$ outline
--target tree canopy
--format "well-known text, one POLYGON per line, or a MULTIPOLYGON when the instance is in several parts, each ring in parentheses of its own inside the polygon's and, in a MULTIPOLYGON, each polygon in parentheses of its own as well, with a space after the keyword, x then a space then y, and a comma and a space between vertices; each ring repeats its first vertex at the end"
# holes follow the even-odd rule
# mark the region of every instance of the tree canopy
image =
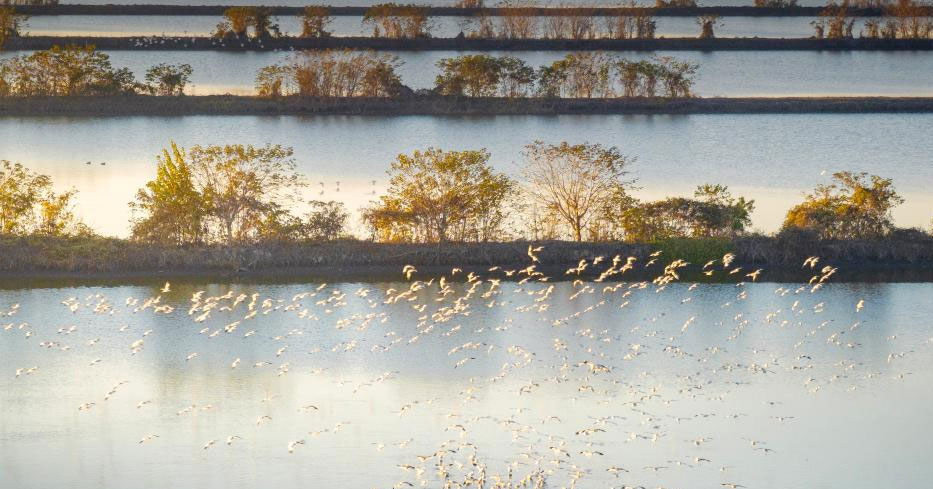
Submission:
POLYGON ((493 172, 488 162, 490 155, 487 151, 447 151, 431 148, 424 151, 416 151, 410 155, 401 154, 391 163, 389 192, 363 212, 364 219, 377 239, 384 241, 410 241, 433 242, 458 241, 484 241, 497 237, 505 217, 503 205, 515 185, 507 176, 493 172))
POLYGON ((95 50, 94 46, 78 46, 70 45, 63 47, 55 46, 48 50, 35 52, 31 54, 0 60, 0 95, 33 96, 54 96, 105 95, 135 93, 137 85, 132 73, 127 68, 113 69, 108 55, 95 50))
POLYGON ((53 182, 49 176, 36 173, 20 164, 0 159, 0 235, 16 235, 37 234, 59 236, 78 234, 88 234, 89 230, 72 212, 73 199, 77 192, 73 189, 57 194, 53 189, 53 182))
POLYGON ((274 144, 258 148, 251 145, 195 146, 187 152, 174 144, 159 157, 156 178, 139 191, 133 207, 141 213, 133 220, 133 237, 145 241, 166 241, 179 244, 213 242, 231 243, 253 241, 293 234, 300 226, 301 222, 290 214, 289 205, 302 185, 304 180, 296 171, 291 149, 274 144))
POLYGON ((832 175, 833 183, 827 185, 819 184, 812 193, 805 196, 805 201, 788 210, 784 223, 783 228, 800 228, 812 230, 825 239, 842 239, 875 238, 883 236, 893 229, 892 209, 905 201, 902 197, 896 193, 891 179, 865 173, 837 172, 832 175))
POLYGON ((582 241, 584 231, 618 192, 630 186, 632 182, 625 179, 628 166, 633 160, 622 155, 616 147, 606 148, 599 144, 584 143, 572 145, 566 142, 555 145, 537 141, 525 147, 525 164, 523 172, 529 196, 541 206, 557 215, 570 229, 574 240, 582 241))

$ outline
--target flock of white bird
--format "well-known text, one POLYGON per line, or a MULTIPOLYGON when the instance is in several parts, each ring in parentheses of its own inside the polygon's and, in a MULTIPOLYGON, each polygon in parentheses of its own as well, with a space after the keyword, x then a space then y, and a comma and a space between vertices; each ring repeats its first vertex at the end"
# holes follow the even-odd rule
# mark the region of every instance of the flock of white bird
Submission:
MULTIPOLYGON (((667 329, 662 325, 677 315, 671 310, 640 310, 637 321, 604 320, 661 294, 677 294, 674 307, 692 307, 694 295, 706 285, 679 283, 684 260, 665 260, 658 251, 645 260, 621 256, 584 259, 557 278, 539 272, 538 248, 529 247, 527 267, 492 267, 480 272, 454 268, 438 277, 422 277, 415 265, 402 268, 405 285, 385 288, 360 286, 350 295, 345 288, 318 284, 290 297, 265 297, 256 292, 230 290, 213 296, 201 289, 182 301, 168 282, 151 297, 129 297, 118 303, 100 293, 61 301, 72 313, 91 312, 104 320, 131 314, 147 314, 190 319, 188 335, 248 342, 266 338, 256 362, 242 363, 239 355, 210 366, 214 369, 256 369, 255 381, 322 373, 326 368, 308 366, 303 359, 320 352, 336 355, 359 355, 368 364, 380 366, 380 355, 422 356, 464 385, 445 398, 413 399, 400 406, 382 406, 385 416, 416 424, 434 416, 445 419, 434 451, 414 451, 414 439, 370 441, 371 449, 394 461, 400 476, 382 487, 533 488, 646 487, 639 479, 675 471, 715 470, 721 487, 740 488, 747 482, 732 480, 733 467, 707 449, 733 433, 685 437, 687 424, 711 418, 736 421, 752 415, 730 407, 729 399, 745 388, 775 376, 802 376, 806 396, 819 396, 822 388, 860 389, 876 378, 901 379, 910 374, 894 367, 917 348, 887 355, 890 371, 883 373, 845 355, 861 347, 853 335, 863 324, 864 299, 846 306, 854 321, 843 327, 819 316, 828 307, 818 295, 837 270, 810 256, 801 267, 812 272, 812 280, 798 286, 774 285, 774 299, 780 305, 758 319, 739 310, 749 291, 742 279, 757 281, 763 270, 741 270, 730 253, 701 267, 707 276, 731 279, 731 299, 719 306, 716 317, 733 307, 732 322, 706 323, 701 312, 667 329), (754 328, 765 328, 792 343, 792 357, 742 342, 742 336, 754 328), (663 440, 680 453, 637 467, 621 456, 620 447, 644 453, 663 440), (333 328, 341 341, 313 346, 301 337, 323 328, 333 328), (273 336, 264 331, 268 316, 277 314, 294 323, 287 333, 273 336), (519 345, 508 331, 522 321, 540 338, 519 345), (715 412, 682 413, 671 407, 695 401, 720 406, 715 412), (507 436, 507 446, 482 446, 480 434, 494 430, 507 436), (626 281, 627 273, 640 268, 658 271, 652 281, 626 281), (652 367, 663 363, 677 373, 664 383, 651 375, 652 367), (483 403, 492 399, 502 412, 484 413, 483 403), (348 312, 351 301, 369 312, 348 312), (442 414, 431 406, 460 407, 442 414)), ((86 363, 91 372, 117 355, 133 361, 161 331, 155 328, 137 332, 128 325, 110 321, 121 335, 92 336, 73 346, 67 342, 83 332, 73 324, 56 329, 15 321, 21 307, 16 303, 0 311, 0 333, 23 335, 40 348, 70 353, 99 351, 108 341, 113 350, 86 363)), ((282 451, 295 456, 324 433, 331 437, 357 421, 352 419, 311 431, 296 425, 294 436, 281 442, 282 451)), ((364 382, 334 381, 334 387, 347 397, 364 396, 374 386, 398 383, 409 373, 388 369, 364 382)), ((245 430, 204 440, 201 450, 252 443, 245 430)), ((76 409, 89 417, 133 379, 117 382, 104 396, 83 401, 76 409)), ((222 351, 175 351, 180 369, 224 355, 222 351)), ((781 400, 761 399, 772 423, 791 423, 807 413, 781 413, 781 400)), ((22 382, 54 366, 54 357, 49 363, 15 367, 12 374, 22 382)), ((749 451, 764 457, 782 450, 764 440, 741 438, 749 451)), ((221 408, 193 403, 177 409, 178 418, 190 413, 216 414, 221 408)), ((313 417, 323 408, 320 402, 286 407, 313 417)), ((137 439, 140 447, 164 442, 165 434, 147 433, 137 439)), ((140 411, 160 402, 157 397, 128 400, 140 411)), ((260 429, 274 418, 259 409, 253 424, 260 429)), ((273 393, 260 400, 261 408, 284 402, 273 393)))

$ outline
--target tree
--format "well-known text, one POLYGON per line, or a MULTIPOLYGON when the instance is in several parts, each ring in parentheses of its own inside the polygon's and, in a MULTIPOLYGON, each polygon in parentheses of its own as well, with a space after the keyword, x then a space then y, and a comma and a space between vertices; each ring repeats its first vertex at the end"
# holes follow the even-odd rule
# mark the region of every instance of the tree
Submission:
POLYGON ((604 17, 604 21, 606 29, 607 35, 610 39, 649 39, 654 38, 657 24, 646 9, 640 9, 634 0, 631 0, 623 5, 630 9, 636 9, 633 14, 627 13, 622 13, 604 17))
POLYGON ((177 245, 199 243, 207 240, 206 231, 204 223, 208 209, 201 192, 196 189, 191 167, 183 149, 172 142, 170 149, 164 149, 161 156, 157 156, 157 170, 155 179, 147 183, 145 187, 137 192, 136 201, 129 203, 134 212, 142 212, 143 216, 132 220, 132 237, 139 240, 177 245))
POLYGON ((536 78, 535 70, 531 67, 522 59, 514 56, 504 56, 499 58, 499 62, 501 67, 501 94, 511 98, 528 96, 533 88, 536 78))
POLYGON ((546 97, 580 97, 584 98, 609 96, 611 92, 613 58, 602 53, 596 52, 582 52, 569 54, 547 66, 541 67, 538 72, 539 85, 538 89, 539 95, 546 97))
POLYGON ((347 224, 349 216, 343 204, 336 201, 319 201, 313 200, 309 202, 312 209, 307 215, 303 233, 306 238, 317 241, 331 241, 336 239, 346 232, 347 224))
POLYGON ((625 181, 626 168, 633 160, 621 155, 616 147, 606 148, 599 144, 586 143, 574 145, 563 142, 556 146, 537 141, 525 147, 526 163, 523 172, 530 196, 542 206, 558 214, 569 227, 575 241, 582 241, 583 232, 600 211, 605 208, 615 193, 631 185, 631 181, 625 181))
POLYGON ((377 238, 383 241, 445 242, 450 241, 484 241, 496 237, 505 218, 503 204, 515 185, 506 175, 494 173, 488 163, 489 153, 484 150, 474 151, 446 151, 430 148, 423 152, 416 151, 410 155, 400 154, 392 164, 390 171, 390 186, 387 194, 363 211, 363 217, 377 238))
POLYGON ((17 37, 19 36, 19 29, 28 17, 23 15, 17 14, 13 8, 0 6, 0 49, 1 51, 7 39, 17 37))
POLYGON ((259 148, 236 144, 221 146, 193 147, 189 153, 190 160, 196 185, 208 210, 207 219, 216 239, 228 243, 246 241, 262 237, 257 228, 257 224, 261 219, 283 207, 285 202, 294 197, 297 189, 303 185, 300 175, 295 172, 296 165, 292 157, 294 150, 277 145, 268 145, 259 148))
POLYGON ((896 37, 904 39, 929 39, 933 28, 933 18, 930 14, 930 5, 912 0, 897 0, 895 4, 885 9, 885 15, 889 20, 891 27, 887 28, 895 35, 890 37, 896 37))
POLYGON ((537 24, 538 18, 535 14, 534 7, 531 3, 524 0, 503 0, 498 7, 502 9, 500 17, 500 37, 510 39, 527 39, 534 38, 537 30, 537 24))
POLYGON ((179 96, 184 94, 184 89, 188 82, 193 71, 192 67, 188 64, 183 64, 173 65, 163 63, 150 68, 146 73, 145 78, 147 85, 147 90, 154 95, 171 96, 179 96))
POLYGON ((750 214, 754 209, 754 201, 733 197, 725 185, 700 185, 694 193, 695 198, 673 197, 651 202, 640 202, 622 190, 614 193, 597 224, 589 229, 591 236, 647 243, 669 238, 729 238, 745 232, 751 224, 750 214))
POLYGON ((322 97, 381 97, 398 96, 406 90, 395 71, 400 64, 397 57, 387 54, 378 54, 366 51, 343 50, 306 51, 293 63, 286 65, 275 65, 263 68, 257 76, 256 85, 257 92, 263 96, 296 95, 322 97))
POLYGON ((701 28, 701 32, 699 36, 700 39, 712 39, 715 37, 714 30, 715 26, 719 25, 721 17, 717 15, 702 15, 697 17, 696 22, 701 28))
POLYGON ((293 200, 303 185, 303 180, 296 172, 291 148, 269 145, 257 148, 250 145, 196 146, 187 152, 173 144, 170 153, 167 149, 160 158, 156 178, 141 189, 133 206, 145 214, 133 221, 133 234, 135 238, 147 241, 166 241, 178 243, 213 242, 232 243, 258 240, 290 234, 284 230, 296 222, 288 212, 287 204, 293 200))
POLYGON ((218 25, 217 33, 219 37, 225 37, 229 34, 235 37, 246 37, 251 20, 253 10, 249 7, 232 7, 225 10, 223 14, 225 21, 218 25))
POLYGON ((734 198, 726 186, 718 184, 705 184, 698 186, 693 196, 701 202, 706 204, 709 209, 706 220, 700 222, 700 234, 705 237, 724 236, 732 236, 744 232, 751 224, 751 214, 756 206, 754 200, 748 200, 743 197, 734 198))
POLYGON ((679 61, 671 57, 661 57, 656 59, 660 72, 665 96, 670 98, 681 97, 690 97, 693 80, 692 76, 696 74, 699 65, 687 62, 679 61))
POLYGON ((56 96, 105 95, 135 93, 137 84, 131 72, 126 69, 113 70, 108 55, 96 51, 94 46, 76 46, 70 45, 64 47, 54 46, 48 50, 35 52, 31 54, 0 60, 0 94, 22 96, 56 96))
POLYGON ((372 25, 374 37, 400 38, 419 38, 430 37, 430 31, 433 25, 427 14, 427 8, 416 5, 402 5, 394 3, 384 3, 371 6, 364 14, 362 21, 364 25, 368 24, 372 25))
POLYGON ((325 29, 332 23, 333 19, 330 15, 330 8, 325 6, 317 5, 305 7, 304 11, 300 18, 302 27, 301 38, 323 38, 330 37, 331 33, 325 29))
POLYGON ((280 35, 278 24, 272 23, 272 10, 267 7, 251 7, 239 6, 226 9, 223 14, 224 20, 218 24, 213 35, 220 38, 232 37, 237 38, 247 38, 249 27, 253 27, 253 38, 261 39, 280 35))
POLYGON ((33 172, 21 164, 0 159, 0 235, 7 234, 19 235, 38 234, 57 236, 86 233, 87 229, 72 212, 73 199, 77 192, 72 189, 59 194, 52 190, 53 184, 50 177, 33 172))
POLYGON ((502 62, 498 58, 485 54, 464 55, 453 58, 443 58, 437 62, 437 66, 441 69, 441 73, 436 76, 435 89, 443 95, 468 95, 474 97, 490 97, 496 95, 503 68, 502 62))
POLYGON ((813 193, 806 195, 804 202, 791 208, 785 217, 784 228, 800 228, 812 230, 825 239, 844 239, 875 238, 883 236, 893 229, 892 209, 905 201, 895 191, 892 180, 865 173, 839 172, 833 174, 834 183, 827 185, 818 185, 813 193))

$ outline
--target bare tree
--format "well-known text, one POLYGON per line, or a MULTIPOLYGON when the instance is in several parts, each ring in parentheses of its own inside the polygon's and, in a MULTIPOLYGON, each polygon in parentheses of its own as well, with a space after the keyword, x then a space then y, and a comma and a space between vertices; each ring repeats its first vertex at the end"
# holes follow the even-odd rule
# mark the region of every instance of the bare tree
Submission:
POLYGON ((525 164, 523 175, 528 186, 528 192, 532 199, 546 209, 557 214, 570 228, 574 239, 581 242, 583 231, 617 191, 630 187, 633 182, 625 180, 627 166, 633 160, 621 155, 616 147, 606 148, 599 144, 586 143, 574 145, 563 142, 555 146, 537 141, 525 147, 525 164))

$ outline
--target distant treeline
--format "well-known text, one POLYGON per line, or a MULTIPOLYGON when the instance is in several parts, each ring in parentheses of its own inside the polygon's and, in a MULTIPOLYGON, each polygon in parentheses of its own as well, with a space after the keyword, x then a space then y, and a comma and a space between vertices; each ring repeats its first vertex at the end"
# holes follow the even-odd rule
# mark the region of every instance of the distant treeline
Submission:
MULTIPOLYGON (((513 240, 623 241, 645 243, 678 238, 730 239, 750 234, 755 200, 733 195, 725 185, 701 184, 692 195, 643 202, 632 195, 636 181, 629 172, 634 157, 623 155, 618 148, 586 143, 545 143, 537 140, 525 147, 518 177, 507 176, 490 166, 491 154, 484 150, 447 151, 435 148, 399 155, 390 163, 388 188, 357 213, 368 239, 379 242, 418 243, 479 242, 513 240)), ((131 238, 142 242, 173 246, 278 242, 330 241, 351 236, 350 213, 338 202, 306 201, 307 178, 298 172, 291 148, 272 145, 257 147, 239 144, 198 146, 187 149, 172 145, 156 158, 155 176, 140 189, 132 203, 131 238)), ((833 173, 831 183, 820 185, 787 212, 781 233, 827 240, 884 239, 895 237, 929 237, 925 231, 896 229, 890 211, 904 201, 888 178, 862 173, 833 173)), ((18 163, 0 161, 0 234, 61 236, 93 234, 72 210, 76 192, 54 193, 52 180, 18 163)))
MULTIPOLYGON (((571 53, 549 65, 534 68, 515 56, 466 55, 442 59, 436 63, 440 69, 432 93, 442 95, 520 98, 533 96, 555 98, 655 97, 659 94, 670 98, 690 96, 697 65, 666 57, 651 60, 633 61, 601 53, 571 53)), ((393 97, 412 91, 403 86, 395 70, 398 66, 397 57, 350 51, 315 51, 302 54, 294 63, 263 68, 257 78, 256 91, 262 96, 295 95, 321 97, 393 97)))
MULTIPOLYGON (((550 15, 541 17, 531 8, 520 7, 501 12, 499 16, 492 16, 481 10, 460 22, 461 33, 456 38, 479 39, 611 40, 655 39, 657 24, 649 10, 634 7, 634 2, 629 9, 597 16, 588 8, 572 8, 558 9, 550 15)), ((929 39, 933 25, 933 7, 916 0, 900 0, 880 6, 880 18, 866 18, 860 37, 871 39, 929 39)), ((429 15, 430 7, 385 3, 368 7, 362 17, 362 24, 370 28, 373 38, 398 39, 430 39, 436 24, 429 15)), ((223 11, 223 18, 213 33, 213 37, 229 41, 286 39, 276 22, 275 10, 270 7, 243 7, 229 7, 223 11)), ((840 4, 832 3, 815 13, 818 17, 813 23, 816 39, 842 39, 855 37, 856 16, 861 16, 848 0, 840 4)), ((302 39, 319 39, 333 37, 329 27, 333 20, 333 6, 306 6, 299 14, 302 30, 296 37, 302 39)), ((699 39, 712 39, 722 16, 711 13, 699 13, 696 18, 699 39)), ((787 0, 760 0, 773 5, 785 4, 787 0)), ((683 0, 671 0, 679 4, 683 0)))
MULTIPOLYGON (((500 96, 514 98, 533 96, 555 98, 655 97, 660 94, 668 98, 690 97, 696 65, 665 57, 649 61, 632 61, 601 53, 572 53, 551 64, 534 69, 519 58, 510 56, 467 55, 442 59, 437 63, 442 72, 437 76, 435 89, 424 94, 488 97, 500 96)), ((138 83, 128 68, 114 69, 107 56, 91 47, 57 46, 49 50, 0 60, 0 96, 79 96, 133 94, 145 93, 168 96, 182 95, 193 71, 190 65, 158 65, 147 70, 145 83, 138 83)), ((315 51, 302 54, 292 63, 275 65, 261 69, 256 80, 256 91, 260 96, 279 97, 285 95, 320 97, 397 97, 414 94, 412 90, 404 85, 395 71, 399 65, 397 57, 385 54, 347 50, 343 51, 315 51)))
MULTIPOLYGON (((815 16, 822 7, 798 6, 796 0, 755 0, 749 6, 698 6, 695 0, 655 1, 653 5, 649 2, 634 4, 629 1, 617 2, 613 5, 588 6, 577 4, 550 6, 540 6, 540 2, 526 1, 505 1, 487 5, 483 1, 465 0, 453 6, 420 6, 428 16, 453 16, 462 17, 478 15, 501 16, 520 14, 542 17, 567 15, 567 12, 581 11, 593 16, 606 16, 644 12, 656 16, 695 16, 699 15, 744 16, 815 16)), ((55 1, 29 0, 1 0, 0 4, 22 5, 25 12, 34 15, 217 15, 234 6, 211 5, 143 4, 115 5, 59 4, 55 1)), ((860 16, 880 16, 885 8, 896 2, 889 0, 858 0, 850 3, 854 14, 860 16)), ((365 16, 372 8, 368 6, 337 6, 319 5, 326 8, 332 16, 365 16)), ((299 15, 304 7, 281 6, 267 6, 274 15, 299 15)))
POLYGON ((80 47, 76 46, 55 47, 48 50, 36 52, 32 54, 0 59, 0 97, 11 96, 25 97, 36 96, 74 96, 119 95, 146 93, 166 96, 181 95, 193 71, 190 65, 184 64, 175 65, 159 64, 147 70, 144 83, 138 82, 128 68, 114 69, 107 55, 96 50, 93 46, 80 47))
MULTIPOLYGON (((492 17, 485 11, 478 11, 461 23, 461 37, 481 39, 654 39, 657 25, 649 10, 637 7, 632 0, 626 9, 600 15, 585 7, 569 7, 558 9, 543 17, 528 5, 512 3, 513 8, 499 12, 498 16, 492 17)), ((867 19, 862 36, 868 38, 910 39, 929 39, 933 21, 933 8, 928 4, 915 0, 898 0, 894 2, 863 3, 881 11, 881 19, 867 19)), ((372 29, 372 36, 394 39, 430 38, 435 24, 429 16, 430 8, 411 4, 384 3, 368 7, 361 22, 372 29)), ((251 34, 247 30, 252 26, 252 37, 259 38, 282 36, 278 26, 272 22, 273 10, 267 7, 233 7, 224 11, 224 19, 213 35, 222 38, 244 38, 251 34)), ((818 20, 813 22, 817 38, 824 38, 824 30, 829 29, 828 39, 853 37, 856 7, 847 0, 839 4, 831 1, 819 14, 818 20)), ((321 38, 333 35, 326 27, 332 22, 331 6, 307 6, 299 16, 303 27, 300 38, 321 38)), ((721 17, 713 13, 697 14, 698 37, 705 40, 715 37, 714 29, 721 17)), ((756 0, 756 6, 774 8, 793 8, 797 0, 756 0)), ((695 0, 657 0, 659 7, 696 8, 695 0)))

